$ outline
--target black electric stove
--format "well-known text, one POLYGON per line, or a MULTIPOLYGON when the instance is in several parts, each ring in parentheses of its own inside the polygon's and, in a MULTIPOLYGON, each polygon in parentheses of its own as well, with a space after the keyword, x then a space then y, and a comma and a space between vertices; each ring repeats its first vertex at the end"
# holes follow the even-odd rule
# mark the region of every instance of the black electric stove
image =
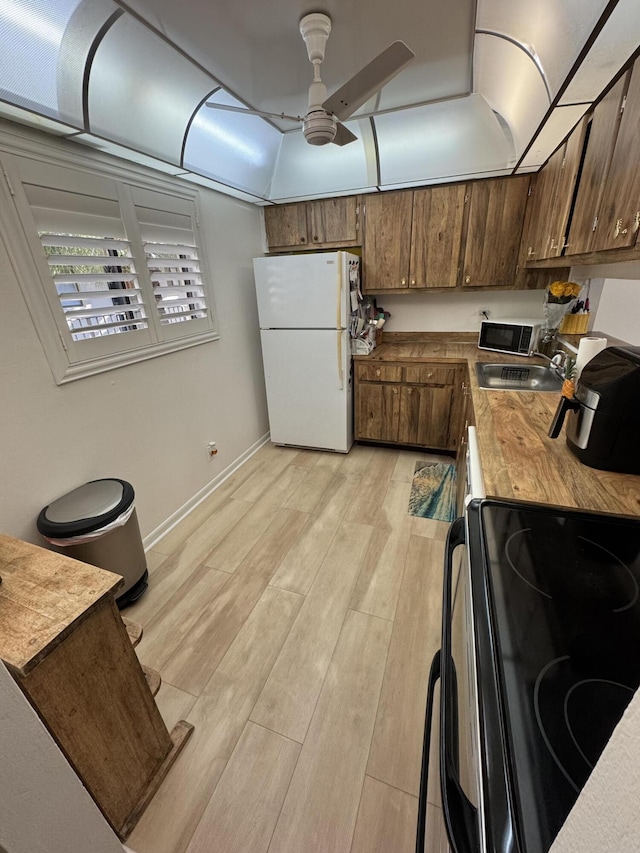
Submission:
POLYGON ((468 542, 474 610, 482 750, 485 758, 483 788, 490 849, 547 853, 640 682, 640 520, 515 502, 485 500, 472 502, 468 509, 468 542), (506 845, 504 820, 505 776, 507 783, 510 843, 506 845))

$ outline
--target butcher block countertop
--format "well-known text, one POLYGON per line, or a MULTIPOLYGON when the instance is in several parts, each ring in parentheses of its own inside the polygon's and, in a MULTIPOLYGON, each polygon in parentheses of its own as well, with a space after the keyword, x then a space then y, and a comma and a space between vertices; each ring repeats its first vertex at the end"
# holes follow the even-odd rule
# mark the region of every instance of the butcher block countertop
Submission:
POLYGON ((475 361, 498 362, 546 363, 540 358, 527 359, 479 350, 474 342, 448 339, 394 341, 391 335, 385 334, 385 341, 368 356, 356 356, 354 360, 389 362, 450 361, 467 364, 482 465, 487 496, 536 502, 603 512, 640 516, 640 476, 620 474, 596 470, 583 465, 567 447, 563 430, 557 440, 549 439, 547 432, 559 400, 559 393, 533 392, 489 391, 479 388, 475 376, 475 361))

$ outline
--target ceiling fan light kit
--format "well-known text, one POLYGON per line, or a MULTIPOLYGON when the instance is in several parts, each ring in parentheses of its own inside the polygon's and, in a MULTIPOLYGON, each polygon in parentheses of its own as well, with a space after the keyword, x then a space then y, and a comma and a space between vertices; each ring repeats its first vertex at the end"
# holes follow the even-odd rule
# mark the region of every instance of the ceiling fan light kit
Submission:
POLYGON ((414 58, 414 53, 402 41, 396 41, 364 67, 328 99, 326 87, 320 77, 320 66, 324 59, 327 40, 331 31, 331 19, 325 13, 315 12, 306 15, 300 20, 299 29, 306 46, 309 59, 313 66, 313 80, 309 88, 307 112, 303 118, 251 109, 234 108, 207 102, 208 107, 271 118, 302 122, 304 138, 310 145, 319 146, 331 143, 342 146, 357 140, 356 136, 340 122, 349 118, 355 111, 394 77, 414 58))

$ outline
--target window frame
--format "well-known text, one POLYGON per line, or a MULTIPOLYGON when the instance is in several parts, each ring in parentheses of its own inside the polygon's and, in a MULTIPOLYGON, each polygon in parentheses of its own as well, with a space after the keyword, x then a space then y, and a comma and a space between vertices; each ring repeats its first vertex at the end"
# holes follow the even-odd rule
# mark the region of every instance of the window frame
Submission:
MULTIPOLYGON (((59 385, 220 339, 210 267, 201 228, 200 192, 176 179, 154 173, 144 167, 107 160, 105 156, 83 151, 77 144, 58 140, 43 142, 25 134, 15 135, 0 128, 0 167, 4 175, 0 185, 0 227, 7 236, 7 251, 27 306, 55 380, 59 385), (62 311, 28 199, 20 177, 19 162, 22 158, 40 161, 46 167, 71 169, 81 179, 83 174, 90 185, 92 178, 108 178, 116 184, 121 217, 129 240, 138 246, 142 245, 133 202, 135 189, 147 190, 186 203, 193 212, 192 224, 200 265, 207 306, 207 323, 198 322, 199 330, 186 333, 161 336, 153 329, 159 321, 153 305, 148 305, 153 339, 149 344, 132 347, 133 339, 126 340, 132 332, 106 337, 121 338, 124 348, 116 352, 106 352, 99 342, 107 340, 99 337, 79 342, 85 344, 98 343, 89 357, 77 352, 88 347, 75 347, 62 311)), ((135 260, 138 277, 149 275, 144 254, 135 260)), ((190 323, 174 325, 189 327, 190 323)))

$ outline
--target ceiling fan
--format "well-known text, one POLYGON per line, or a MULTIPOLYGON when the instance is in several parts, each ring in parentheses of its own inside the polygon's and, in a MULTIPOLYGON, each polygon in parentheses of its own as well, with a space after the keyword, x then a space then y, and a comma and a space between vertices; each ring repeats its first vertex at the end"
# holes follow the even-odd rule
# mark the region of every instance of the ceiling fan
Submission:
POLYGON ((312 145, 324 145, 331 142, 340 146, 353 142, 358 138, 341 122, 347 119, 361 106, 404 68, 416 55, 402 40, 394 42, 327 99, 327 88, 320 78, 320 66, 324 59, 326 43, 331 30, 331 19, 326 14, 315 12, 304 16, 300 21, 300 32, 306 45, 309 59, 313 66, 313 81, 309 87, 308 110, 304 117, 274 113, 207 102, 206 106, 216 109, 302 123, 305 140, 312 145))

